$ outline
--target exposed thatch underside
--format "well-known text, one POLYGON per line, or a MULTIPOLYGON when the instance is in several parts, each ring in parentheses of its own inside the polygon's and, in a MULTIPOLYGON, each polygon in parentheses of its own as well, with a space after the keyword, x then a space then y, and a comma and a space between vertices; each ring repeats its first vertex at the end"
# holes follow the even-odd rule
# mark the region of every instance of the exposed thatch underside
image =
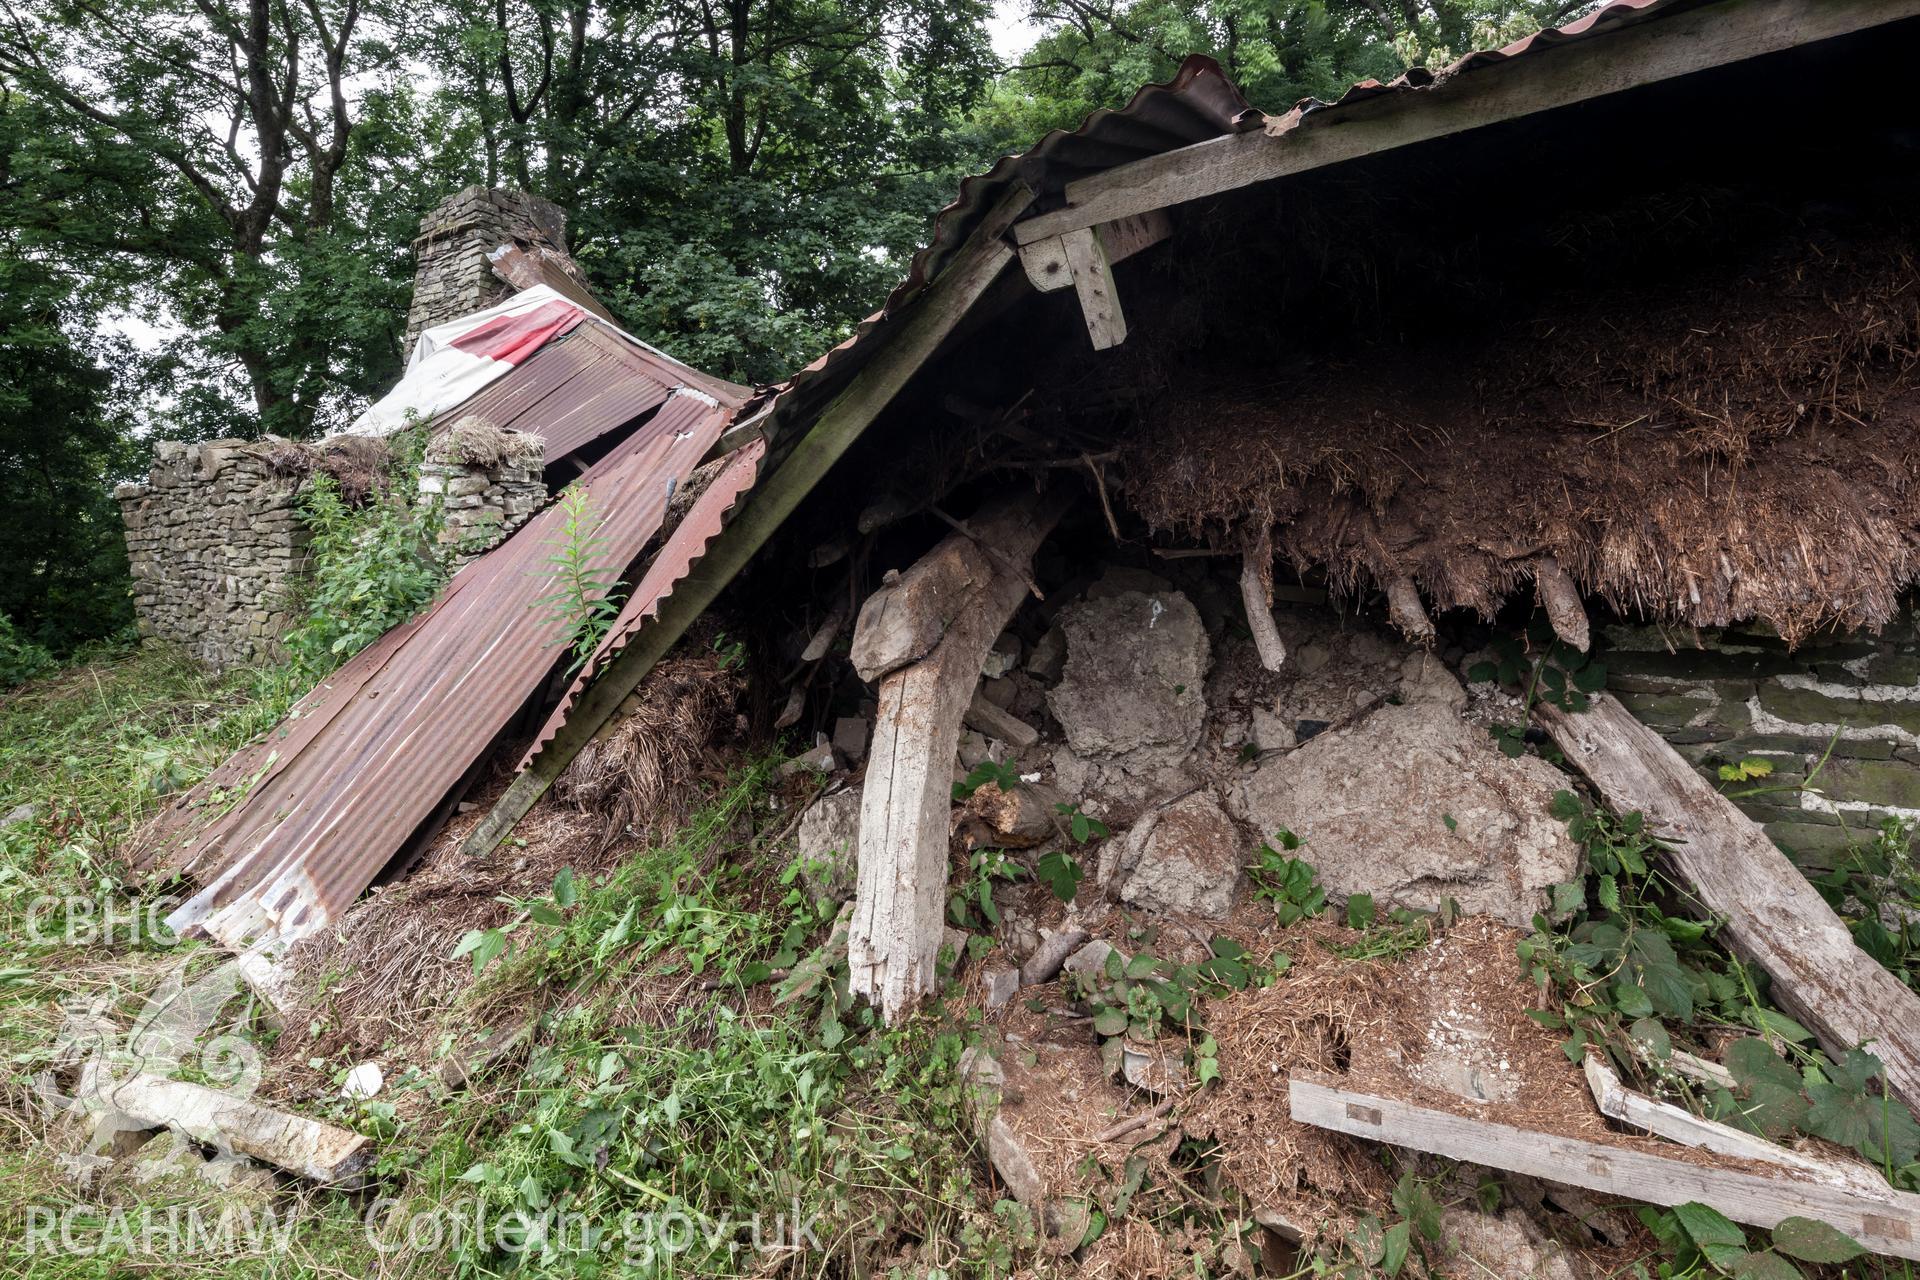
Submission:
POLYGON ((1920 301, 1910 236, 1890 232, 1845 243, 1801 235, 1779 242, 1770 255, 1650 290, 1646 281, 1563 296, 1504 330, 1273 373, 1241 353, 1231 366, 1179 366, 1159 355, 1167 381, 1122 449, 1129 501, 1153 526, 1238 545, 1260 521, 1276 524, 1275 544, 1299 569, 1322 568, 1340 592, 1410 576, 1435 604, 1492 614, 1508 594, 1529 589, 1537 557, 1552 554, 1583 588, 1618 609, 1690 625, 1719 626, 1758 617, 1794 643, 1823 626, 1878 628, 1896 615, 1898 592, 1920 573, 1920 394, 1914 380, 1920 301))

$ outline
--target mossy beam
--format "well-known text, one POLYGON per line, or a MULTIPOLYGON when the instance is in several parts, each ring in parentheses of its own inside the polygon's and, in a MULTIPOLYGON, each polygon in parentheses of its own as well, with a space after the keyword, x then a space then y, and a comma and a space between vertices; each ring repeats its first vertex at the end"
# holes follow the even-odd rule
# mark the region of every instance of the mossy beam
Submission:
POLYGON ((581 697, 565 724, 522 774, 516 778, 463 844, 465 854, 479 857, 496 848, 578 753, 607 726, 627 696, 750 560, 835 463, 894 398, 1016 256, 1004 238, 1013 221, 1031 203, 1031 191, 1017 184, 992 210, 942 272, 911 306, 895 332, 822 412, 779 467, 750 494, 740 512, 662 602, 659 613, 581 697))

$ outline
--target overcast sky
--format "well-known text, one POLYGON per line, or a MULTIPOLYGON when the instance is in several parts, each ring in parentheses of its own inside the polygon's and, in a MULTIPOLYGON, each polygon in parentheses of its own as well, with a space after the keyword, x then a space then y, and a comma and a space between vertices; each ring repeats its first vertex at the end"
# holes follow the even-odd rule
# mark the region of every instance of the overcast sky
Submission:
POLYGON ((1011 62, 1018 60, 1037 41, 1038 29, 1028 24, 1026 18, 1027 0, 995 0, 994 13, 988 24, 994 50, 1004 61, 1011 62))

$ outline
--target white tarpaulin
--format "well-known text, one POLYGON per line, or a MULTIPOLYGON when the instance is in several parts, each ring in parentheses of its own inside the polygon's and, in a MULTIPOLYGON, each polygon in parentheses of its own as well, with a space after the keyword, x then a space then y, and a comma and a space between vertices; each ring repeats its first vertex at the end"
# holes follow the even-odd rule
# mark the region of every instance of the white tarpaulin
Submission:
POLYGON ((346 428, 344 434, 386 436, 414 421, 423 421, 462 403, 556 338, 591 316, 547 285, 530 288, 495 306, 422 331, 401 382, 346 428))

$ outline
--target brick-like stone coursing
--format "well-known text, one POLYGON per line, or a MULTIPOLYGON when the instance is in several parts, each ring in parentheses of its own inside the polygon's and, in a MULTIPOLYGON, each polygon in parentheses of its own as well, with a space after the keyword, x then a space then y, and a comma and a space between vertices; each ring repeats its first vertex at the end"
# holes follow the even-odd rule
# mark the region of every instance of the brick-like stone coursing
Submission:
POLYGON ((423 220, 421 232, 414 242, 417 275, 403 343, 409 351, 421 330, 495 304, 515 291, 495 276, 488 254, 509 241, 566 255, 564 210, 552 202, 522 192, 471 186, 446 199, 423 220))
POLYGON ((419 490, 423 498, 439 497, 443 504, 443 526, 438 540, 446 550, 448 567, 456 569, 500 542, 531 518, 547 500, 547 491, 538 459, 503 462, 490 468, 450 461, 426 461, 420 468, 419 490))
MULTIPOLYGON (((233 439, 189 445, 160 441, 148 482, 123 485, 116 491, 126 526, 137 622, 143 638, 175 643, 216 669, 277 656, 283 638, 296 622, 309 567, 306 553, 310 538, 299 516, 300 479, 272 473, 263 458, 264 448, 233 439)), ((422 463, 419 499, 444 502, 444 524, 439 538, 448 569, 456 569, 520 528, 544 503, 548 495, 537 458, 482 466, 441 459, 422 463)))
POLYGON ((1757 628, 1701 632, 1701 648, 1676 647, 1684 637, 1642 627, 1608 626, 1603 653, 1611 693, 1728 792, 1779 787, 1734 800, 1805 868, 1825 869, 1845 854, 1850 840, 1867 844, 1888 816, 1920 821, 1920 635, 1910 612, 1880 635, 1844 634, 1809 643, 1790 653, 1779 638, 1757 628), (1765 778, 1731 785, 1720 780, 1719 768, 1746 759, 1765 759, 1774 771, 1765 778), (1797 789, 1819 768, 1810 790, 1797 789))

